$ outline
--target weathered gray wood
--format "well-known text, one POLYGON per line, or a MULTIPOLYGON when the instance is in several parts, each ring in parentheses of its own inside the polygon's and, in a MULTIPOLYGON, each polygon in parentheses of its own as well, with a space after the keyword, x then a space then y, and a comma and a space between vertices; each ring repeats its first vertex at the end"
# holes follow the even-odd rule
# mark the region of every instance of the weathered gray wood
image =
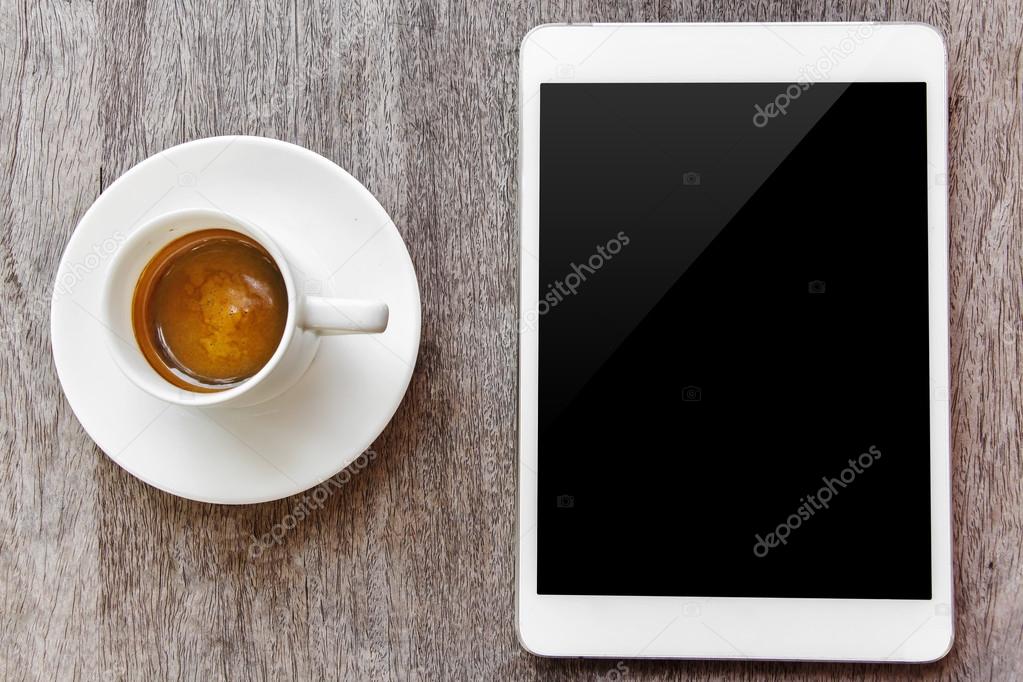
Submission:
POLYGON ((553 21, 921 20, 936 24, 948 36, 951 63, 952 321, 954 466, 958 638, 948 659, 927 667, 628 662, 625 679, 860 679, 903 678, 1018 679, 1023 677, 1023 523, 1020 350, 1023 331, 1020 83, 1023 3, 955 0, 845 3, 654 0, 402 4, 398 2, 205 3, 71 2, 13 3, 0 1, 0 342, 0 676, 11 679, 250 679, 254 678, 539 679, 613 678, 616 662, 539 660, 519 650, 513 631, 515 358, 500 336, 516 313, 516 44, 530 25, 553 21), (92 446, 63 399, 50 358, 46 301, 64 242, 96 194, 132 165, 170 144, 229 132, 266 135, 300 143, 345 166, 381 200, 405 237, 422 282, 424 325, 420 360, 406 401, 374 448, 381 455, 275 545, 253 559, 250 535, 267 533, 295 506, 297 499, 252 507, 220 508, 179 500, 134 480, 92 446))

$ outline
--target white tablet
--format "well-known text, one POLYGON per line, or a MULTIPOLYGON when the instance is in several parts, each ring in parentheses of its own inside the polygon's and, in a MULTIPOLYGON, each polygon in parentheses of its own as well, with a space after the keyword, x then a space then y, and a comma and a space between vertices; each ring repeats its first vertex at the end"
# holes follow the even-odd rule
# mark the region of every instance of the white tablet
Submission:
POLYGON ((946 148, 946 55, 942 36, 925 24, 547 25, 530 31, 521 46, 521 246, 518 630, 523 647, 539 655, 925 662, 944 656, 953 641, 951 560, 946 148))

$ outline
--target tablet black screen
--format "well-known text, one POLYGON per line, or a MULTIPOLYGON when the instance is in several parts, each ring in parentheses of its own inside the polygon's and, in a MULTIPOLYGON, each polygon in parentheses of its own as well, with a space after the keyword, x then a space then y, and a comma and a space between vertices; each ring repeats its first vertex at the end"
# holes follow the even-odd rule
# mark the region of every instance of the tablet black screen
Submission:
POLYGON ((523 322, 539 328, 538 589, 543 594, 925 599, 930 597, 929 414, 925 83, 822 83, 806 86, 786 84, 544 84, 541 89, 540 198, 540 308, 523 322))

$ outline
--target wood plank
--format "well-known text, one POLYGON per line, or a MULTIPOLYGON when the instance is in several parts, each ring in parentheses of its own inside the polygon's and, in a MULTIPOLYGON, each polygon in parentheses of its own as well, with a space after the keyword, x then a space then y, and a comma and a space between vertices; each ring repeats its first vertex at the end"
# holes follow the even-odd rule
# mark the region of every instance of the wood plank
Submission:
POLYGON ((16 4, 0 3, 0 305, 3 311, 0 332, 0 474, 3 485, 0 519, 0 643, 0 678, 17 679, 38 670, 48 678, 81 679, 97 677, 99 638, 98 550, 96 541, 100 512, 96 486, 97 451, 67 406, 56 380, 49 344, 49 300, 61 251, 78 218, 98 196, 101 144, 96 118, 99 97, 97 61, 99 42, 94 8, 57 2, 16 4))

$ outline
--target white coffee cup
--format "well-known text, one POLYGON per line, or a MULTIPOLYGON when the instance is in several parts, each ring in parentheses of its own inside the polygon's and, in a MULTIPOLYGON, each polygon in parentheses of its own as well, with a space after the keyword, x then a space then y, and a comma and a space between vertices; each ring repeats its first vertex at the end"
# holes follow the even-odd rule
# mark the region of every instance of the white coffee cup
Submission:
POLYGON ((102 295, 101 316, 107 330, 108 344, 117 365, 128 378, 143 390, 160 399, 171 403, 192 406, 247 406, 266 401, 282 393, 296 383, 308 368, 324 335, 380 333, 387 328, 389 311, 386 303, 378 301, 327 298, 300 295, 296 288, 292 266, 276 243, 261 229, 243 219, 218 210, 206 209, 183 209, 160 215, 137 228, 120 246, 110 263, 102 295), (135 288, 144 268, 165 245, 189 233, 210 228, 225 228, 244 234, 259 243, 273 258, 285 282, 288 308, 284 332, 276 350, 267 363, 254 375, 236 386, 217 392, 193 392, 170 383, 151 366, 140 349, 135 337, 132 321, 132 305, 135 288))

